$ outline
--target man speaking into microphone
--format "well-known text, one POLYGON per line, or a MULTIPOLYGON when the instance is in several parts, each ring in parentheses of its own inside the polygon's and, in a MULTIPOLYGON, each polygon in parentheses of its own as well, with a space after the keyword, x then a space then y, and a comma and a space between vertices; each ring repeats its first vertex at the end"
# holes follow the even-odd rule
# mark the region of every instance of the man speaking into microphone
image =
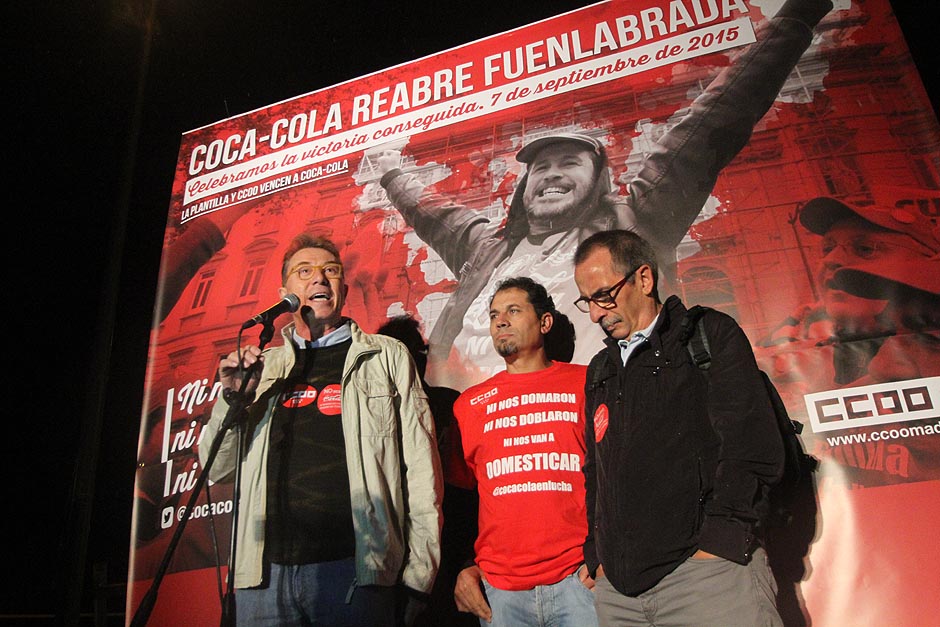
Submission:
MULTIPOLYGON (((433 420, 417 370, 406 347, 393 337, 366 334, 341 312, 348 289, 337 247, 327 239, 301 234, 292 240, 283 257, 281 303, 245 323, 246 327, 289 311, 294 319, 282 329, 283 344, 260 351, 255 345, 222 358, 218 374, 224 389, 239 390, 242 368, 255 368, 247 387, 251 402, 244 418, 246 447, 242 458, 235 566, 237 625, 333 625, 373 627, 411 623, 431 589, 439 565, 442 483, 433 420)), ((233 481, 237 458, 236 435, 227 433, 209 474, 213 481, 233 481)), ((229 409, 223 394, 213 409, 203 441, 213 441, 229 409)), ((198 450, 203 464, 208 447, 198 450)))

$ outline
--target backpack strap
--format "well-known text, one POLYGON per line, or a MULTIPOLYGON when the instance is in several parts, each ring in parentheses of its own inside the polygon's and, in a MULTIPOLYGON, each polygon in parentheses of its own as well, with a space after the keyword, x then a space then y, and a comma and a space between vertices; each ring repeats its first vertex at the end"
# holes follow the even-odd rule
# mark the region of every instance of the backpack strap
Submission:
POLYGON ((687 310, 686 314, 680 323, 680 342, 685 343, 693 363, 702 370, 708 370, 711 364, 710 344, 704 326, 703 316, 708 308, 696 305, 687 310))
MULTIPOLYGON (((786 407, 776 388, 766 372, 759 370, 762 380, 769 397, 783 442, 786 460, 781 488, 790 489, 801 481, 803 476, 816 470, 819 461, 805 452, 798 437, 804 428, 802 423, 789 417, 786 407)), ((710 346, 704 326, 703 315, 709 308, 696 305, 687 310, 687 314, 680 323, 680 342, 685 343, 693 363, 705 372, 711 364, 710 346)))

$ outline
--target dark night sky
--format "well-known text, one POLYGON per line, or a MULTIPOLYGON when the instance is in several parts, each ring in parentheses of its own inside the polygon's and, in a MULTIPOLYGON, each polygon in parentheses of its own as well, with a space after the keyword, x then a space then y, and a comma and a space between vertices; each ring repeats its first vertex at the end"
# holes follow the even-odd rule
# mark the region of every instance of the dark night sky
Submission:
MULTIPOLYGON (((5 36, 7 123, 4 186, 8 188, 7 265, 14 287, 7 319, 14 318, 10 367, 14 374, 5 422, 14 425, 3 446, 8 521, 13 521, 4 552, 7 574, 19 574, 4 593, 0 613, 54 610, 55 573, 69 564, 67 545, 72 488, 83 428, 98 413, 98 388, 106 390, 99 403, 102 425, 87 562, 108 561, 112 582, 125 581, 135 454, 150 325, 162 237, 181 134, 187 130, 576 8, 580 3, 557 0, 517 3, 477 0, 473 2, 398 3, 182 0, 158 1, 149 60, 144 60, 146 7, 134 0, 10 3, 4 9, 5 36), (127 218, 122 239, 121 215, 127 218)), ((937 3, 898 1, 899 19, 936 110, 940 72, 934 40, 940 13, 937 3)))

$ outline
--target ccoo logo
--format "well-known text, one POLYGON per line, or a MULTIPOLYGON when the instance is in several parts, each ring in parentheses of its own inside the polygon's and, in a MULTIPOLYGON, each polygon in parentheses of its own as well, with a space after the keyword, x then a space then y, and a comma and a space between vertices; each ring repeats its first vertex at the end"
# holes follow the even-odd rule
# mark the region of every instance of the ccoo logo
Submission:
POLYGON ((306 406, 314 402, 317 397, 317 389, 306 384, 298 384, 291 389, 285 392, 282 403, 285 408, 294 408, 306 406))

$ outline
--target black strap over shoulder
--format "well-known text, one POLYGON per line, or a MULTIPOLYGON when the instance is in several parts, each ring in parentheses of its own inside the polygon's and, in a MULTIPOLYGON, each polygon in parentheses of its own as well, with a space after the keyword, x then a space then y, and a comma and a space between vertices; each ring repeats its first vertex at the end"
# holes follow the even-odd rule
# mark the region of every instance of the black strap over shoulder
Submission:
POLYGON ((696 305, 687 310, 686 314, 680 323, 680 342, 686 345, 693 363, 702 370, 707 370, 710 366, 711 361, 710 346, 704 326, 703 316, 709 308, 696 305))
MULTIPOLYGON (((798 435, 803 431, 803 424, 790 418, 784 403, 769 376, 761 369, 760 374, 771 403, 783 441, 785 452, 785 463, 783 479, 778 488, 785 490, 800 483, 806 475, 813 472, 817 467, 818 463, 816 459, 805 453, 798 435)), ((709 368, 711 360, 710 347, 703 320, 703 316, 710 308, 696 305, 687 310, 687 314, 680 323, 680 341, 686 345, 693 363, 705 372, 709 368)))

